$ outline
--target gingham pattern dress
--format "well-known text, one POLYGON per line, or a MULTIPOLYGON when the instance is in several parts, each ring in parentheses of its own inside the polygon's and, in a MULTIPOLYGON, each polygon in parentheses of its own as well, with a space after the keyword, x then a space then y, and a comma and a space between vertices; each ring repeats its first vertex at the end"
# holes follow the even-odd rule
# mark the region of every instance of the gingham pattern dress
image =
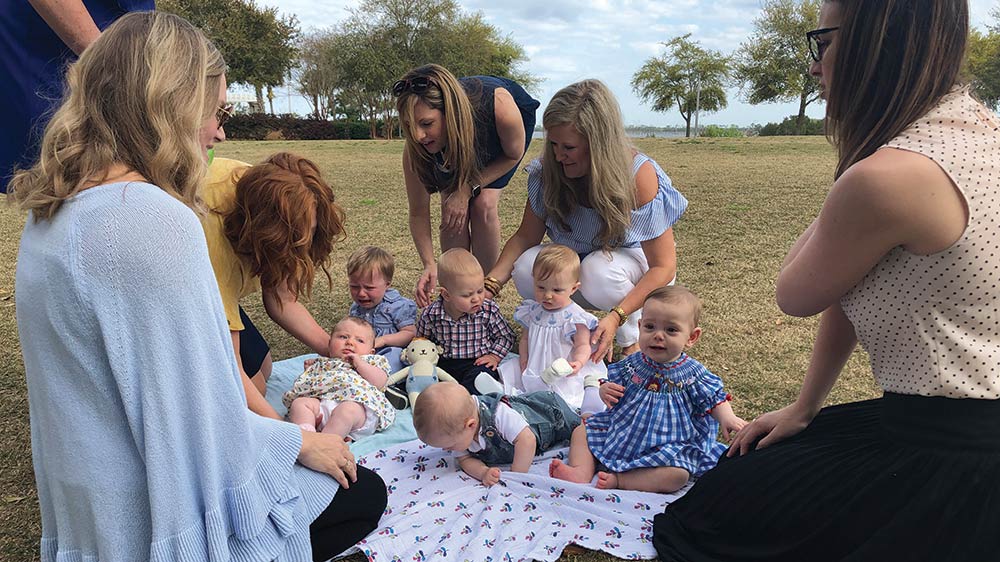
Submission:
POLYGON ((699 476, 713 467, 727 447, 716 440, 720 424, 708 413, 717 405, 729 399, 721 379, 685 353, 669 364, 656 363, 639 351, 622 360, 609 366, 609 381, 624 386, 624 394, 618 403, 609 410, 595 414, 585 421, 589 447, 598 461, 613 472, 623 472, 639 468, 672 466, 685 469, 693 476, 699 476))

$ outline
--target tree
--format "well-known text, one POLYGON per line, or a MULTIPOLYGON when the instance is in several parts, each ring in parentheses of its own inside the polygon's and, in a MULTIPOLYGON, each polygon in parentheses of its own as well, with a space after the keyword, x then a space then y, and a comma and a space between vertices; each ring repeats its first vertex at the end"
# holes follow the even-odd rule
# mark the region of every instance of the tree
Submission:
POLYGON ((632 78, 633 91, 645 102, 651 102, 655 111, 668 111, 676 105, 686 123, 686 136, 690 137, 692 117, 696 110, 712 112, 725 108, 728 103, 724 85, 728 77, 728 58, 719 52, 702 49, 688 34, 663 44, 669 52, 661 56, 648 59, 632 78))
POLYGON ((997 24, 989 28, 985 33, 975 29, 971 30, 967 49, 966 66, 965 72, 969 77, 977 95, 983 102, 995 110, 1000 106, 1000 7, 990 13, 997 20, 997 24))
POLYGON ((259 109, 264 107, 264 89, 281 85, 297 60, 298 21, 294 16, 282 17, 278 16, 276 7, 258 7, 253 0, 158 0, 157 9, 174 13, 187 19, 204 31, 222 53, 228 66, 227 79, 230 83, 254 86, 259 109))
POLYGON ((817 26, 821 0, 766 0, 761 13, 754 21, 754 31, 750 38, 735 52, 734 79, 741 84, 745 99, 748 103, 755 104, 799 100, 796 130, 800 132, 805 124, 805 113, 807 106, 819 99, 818 83, 809 73, 811 60, 805 34, 817 26))
POLYGON ((410 68, 432 62, 441 64, 458 76, 490 74, 512 78, 528 88, 537 83, 536 79, 517 68, 525 58, 523 48, 483 20, 481 14, 464 14, 455 0, 366 0, 351 12, 351 16, 337 27, 307 38, 302 45, 300 89, 312 102, 315 114, 320 115, 320 104, 329 110, 337 103, 361 112, 368 121, 372 136, 378 136, 377 124, 381 119, 384 136, 391 137, 395 126, 395 99, 391 92, 391 85, 410 68))

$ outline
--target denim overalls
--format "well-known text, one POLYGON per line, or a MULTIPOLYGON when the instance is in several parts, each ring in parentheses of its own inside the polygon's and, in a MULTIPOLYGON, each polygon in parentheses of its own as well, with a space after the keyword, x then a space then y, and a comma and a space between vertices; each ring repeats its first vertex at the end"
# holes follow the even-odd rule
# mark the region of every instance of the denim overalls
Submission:
POLYGON ((502 401, 524 417, 536 439, 536 455, 561 443, 569 440, 573 430, 581 423, 581 418, 560 396, 550 391, 542 391, 513 396, 494 394, 484 395, 476 397, 479 403, 479 431, 485 443, 484 450, 470 453, 488 465, 507 464, 513 462, 514 446, 501 436, 494 423, 494 414, 498 404, 502 401))

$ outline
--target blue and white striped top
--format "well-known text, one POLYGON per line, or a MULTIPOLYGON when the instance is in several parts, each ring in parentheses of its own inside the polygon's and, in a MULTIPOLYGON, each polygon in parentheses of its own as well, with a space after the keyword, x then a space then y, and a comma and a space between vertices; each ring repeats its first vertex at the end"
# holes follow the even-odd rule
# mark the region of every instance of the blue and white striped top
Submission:
MULTIPOLYGON (((673 187, 670 179, 655 161, 641 153, 636 153, 633 163, 633 178, 644 163, 651 163, 656 173, 658 181, 658 192, 651 201, 632 211, 631 224, 625 234, 625 242, 619 247, 630 248, 639 247, 642 242, 657 238, 676 223, 686 209, 688 203, 685 197, 673 187)), ((543 200, 542 159, 536 159, 527 166, 528 177, 528 199, 533 213, 545 222, 547 234, 553 242, 565 245, 582 255, 601 249, 598 240, 604 219, 592 208, 580 206, 567 218, 568 230, 562 229, 554 217, 547 217, 543 200)))

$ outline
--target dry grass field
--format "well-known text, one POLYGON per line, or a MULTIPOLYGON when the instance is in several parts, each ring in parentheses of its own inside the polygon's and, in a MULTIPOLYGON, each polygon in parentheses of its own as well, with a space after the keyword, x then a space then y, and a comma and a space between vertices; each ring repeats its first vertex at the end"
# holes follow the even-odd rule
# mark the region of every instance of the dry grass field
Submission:
MULTIPOLYGON (((784 253, 817 212, 832 180, 834 153, 822 137, 736 139, 636 139, 638 147, 658 161, 691 204, 675 228, 679 266, 677 279, 699 293, 706 305, 702 323, 706 333, 691 354, 724 378, 734 398, 735 412, 748 419, 794 400, 807 363, 817 320, 785 317, 774 304, 774 281, 784 253)), ((310 308, 321 324, 331 325, 346 313, 350 302, 344 268, 346 257, 361 244, 377 244, 390 250, 397 258, 396 288, 409 295, 421 270, 406 225, 407 207, 400 168, 402 141, 320 141, 314 142, 231 142, 218 146, 217 155, 255 162, 276 151, 294 151, 317 161, 347 212, 349 237, 335 249, 331 266, 332 290, 319 278, 310 308)), ((0 205, 0 496, 0 561, 36 560, 40 526, 31 460, 26 387, 12 297, 18 242, 25 217, 8 205, 0 205)), ((877 396, 863 352, 857 352, 830 396, 830 404, 877 396)), ((306 349, 268 321, 258 298, 243 303, 272 346, 276 360, 306 353, 306 349)), ((501 213, 505 240, 516 228, 526 199, 526 174, 518 174, 503 194, 501 213)), ((562 559, 591 562, 613 558, 599 553, 566 554, 562 559)), ((518 299, 509 289, 500 300, 504 312, 511 315, 518 299)), ((536 138, 528 157, 537 156, 541 145, 536 138)), ((66 420, 67 432, 79 420, 66 420)))

